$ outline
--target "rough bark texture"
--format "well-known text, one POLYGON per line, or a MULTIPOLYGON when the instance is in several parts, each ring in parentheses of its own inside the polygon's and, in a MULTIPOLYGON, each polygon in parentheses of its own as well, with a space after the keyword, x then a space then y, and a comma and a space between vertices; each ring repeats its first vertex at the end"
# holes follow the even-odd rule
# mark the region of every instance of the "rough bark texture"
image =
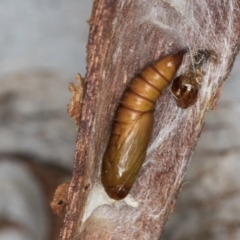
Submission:
POLYGON ((209 109, 214 108, 220 95, 223 83, 229 75, 235 57, 239 50, 240 24, 240 0, 218 1, 203 0, 199 1, 160 1, 154 0, 146 1, 142 0, 130 1, 97 0, 94 4, 90 25, 87 62, 86 87, 83 103, 77 142, 73 176, 70 186, 68 199, 69 203, 61 234, 61 239, 158 239, 161 235, 167 218, 173 207, 181 187, 181 183, 189 160, 201 132, 205 116, 209 109), (147 65, 167 54, 187 47, 190 49, 178 74, 188 72, 191 61, 191 56, 199 49, 208 49, 215 52, 218 57, 217 63, 207 62, 203 67, 204 72, 201 89, 197 103, 192 107, 186 110, 178 108, 169 90, 166 91, 158 102, 156 108, 154 129, 146 160, 137 180, 130 193, 139 206, 133 207, 127 202, 112 204, 106 197, 101 187, 100 176, 101 160, 107 145, 111 129, 111 123, 124 90, 133 77, 147 65))

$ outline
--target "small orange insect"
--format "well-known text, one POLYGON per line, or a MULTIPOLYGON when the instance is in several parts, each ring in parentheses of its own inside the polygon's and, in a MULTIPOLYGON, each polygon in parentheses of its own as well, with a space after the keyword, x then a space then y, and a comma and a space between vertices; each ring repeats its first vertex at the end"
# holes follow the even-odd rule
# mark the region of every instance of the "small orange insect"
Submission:
POLYGON ((113 125, 112 132, 105 154, 103 158, 101 178, 102 183, 109 197, 118 200, 125 198, 132 187, 145 158, 148 144, 150 139, 154 121, 153 117, 156 101, 161 96, 162 92, 170 83, 178 69, 182 61, 183 55, 187 51, 183 50, 177 53, 169 55, 161 59, 151 66, 147 67, 135 78, 127 89, 123 96, 120 106, 118 107, 115 121, 113 125))
POLYGON ((173 82, 171 89, 176 101, 177 105, 182 108, 185 109, 192 105, 196 102, 199 90, 200 90, 202 77, 203 74, 201 69, 204 62, 210 59, 216 62, 217 57, 215 53, 212 51, 205 49, 199 49, 196 54, 193 58, 193 62, 190 66, 190 70, 188 74, 177 77, 173 82))

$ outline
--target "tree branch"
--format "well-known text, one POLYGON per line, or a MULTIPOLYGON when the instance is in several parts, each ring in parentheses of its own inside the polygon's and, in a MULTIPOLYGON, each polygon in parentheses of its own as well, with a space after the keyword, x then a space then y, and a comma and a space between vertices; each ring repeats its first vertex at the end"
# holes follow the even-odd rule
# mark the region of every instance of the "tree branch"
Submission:
POLYGON ((223 83, 229 75, 236 55, 239 51, 240 19, 239 0, 220 1, 204 0, 199 1, 187 0, 181 1, 167 0, 163 1, 153 0, 146 1, 140 0, 125 0, 121 1, 105 0, 95 0, 90 25, 90 31, 87 49, 88 55, 87 60, 86 89, 84 95, 75 156, 73 177, 70 186, 68 198, 69 204, 61 234, 61 239, 158 239, 163 231, 164 224, 175 203, 189 159, 194 149, 201 132, 206 113, 215 106, 220 95, 223 83), (145 162, 135 184, 130 193, 134 200, 129 197, 127 200, 113 203, 106 195, 102 187, 100 179, 101 161, 107 145, 115 112, 126 86, 144 67, 166 55, 187 47, 189 51, 178 74, 188 73, 193 55, 200 49, 207 49, 216 53, 217 59, 216 63, 209 61, 203 65, 204 73, 197 102, 191 107, 187 109, 178 108, 168 88, 159 100, 156 107, 154 129, 145 162))

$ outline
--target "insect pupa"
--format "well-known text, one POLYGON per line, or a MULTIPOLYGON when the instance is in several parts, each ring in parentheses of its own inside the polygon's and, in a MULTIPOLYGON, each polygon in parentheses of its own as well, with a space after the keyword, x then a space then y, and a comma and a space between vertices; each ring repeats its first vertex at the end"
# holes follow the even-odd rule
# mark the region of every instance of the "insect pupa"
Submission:
POLYGON ((167 56, 161 59, 152 65, 147 67, 136 77, 133 80, 125 92, 117 111, 110 138, 106 151, 103 158, 101 177, 101 180, 107 194, 112 198, 118 200, 125 198, 132 187, 140 170, 146 155, 147 147, 150 139, 154 121, 153 116, 156 102, 162 94, 162 92, 170 83, 181 64, 183 56, 187 51, 184 50, 167 56))
POLYGON ((215 53, 212 51, 205 49, 199 49, 195 55, 193 57, 193 62, 190 66, 190 69, 188 74, 180 76, 175 79, 174 80, 171 89, 176 101, 178 107, 185 109, 191 106, 195 103, 197 99, 198 93, 201 87, 202 75, 203 75, 202 70, 202 66, 208 59, 212 60, 216 62, 217 57, 215 53))

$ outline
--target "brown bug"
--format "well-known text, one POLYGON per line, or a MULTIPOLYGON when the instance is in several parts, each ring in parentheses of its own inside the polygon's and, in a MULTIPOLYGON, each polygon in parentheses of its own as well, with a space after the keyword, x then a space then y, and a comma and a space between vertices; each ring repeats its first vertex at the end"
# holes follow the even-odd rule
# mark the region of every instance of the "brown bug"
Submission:
POLYGON ((133 185, 144 161, 153 126, 153 115, 156 101, 161 95, 163 90, 167 87, 177 71, 182 61, 183 56, 186 51, 184 50, 175 54, 169 55, 159 60, 151 66, 147 67, 135 78, 127 89, 123 96, 120 106, 118 107, 115 121, 113 125, 112 132, 105 154, 103 158, 101 178, 102 183, 109 197, 118 200, 125 198, 133 185))
POLYGON ((204 62, 210 59, 216 62, 217 56, 216 58, 216 54, 212 51, 205 49, 199 49, 193 58, 193 62, 190 66, 190 70, 188 74, 181 76, 180 76, 173 81, 172 87, 171 89, 176 101, 177 105, 182 108, 187 108, 195 103, 197 99, 198 93, 200 89, 202 76, 203 74, 201 69, 204 62))
POLYGON ((190 72, 191 73, 181 76, 177 77, 174 81, 171 89, 176 101, 178 107, 185 109, 192 105, 196 102, 198 94, 200 87, 200 86, 199 82, 195 79, 200 78, 201 80, 201 73, 198 74, 200 75, 193 74, 190 72))

